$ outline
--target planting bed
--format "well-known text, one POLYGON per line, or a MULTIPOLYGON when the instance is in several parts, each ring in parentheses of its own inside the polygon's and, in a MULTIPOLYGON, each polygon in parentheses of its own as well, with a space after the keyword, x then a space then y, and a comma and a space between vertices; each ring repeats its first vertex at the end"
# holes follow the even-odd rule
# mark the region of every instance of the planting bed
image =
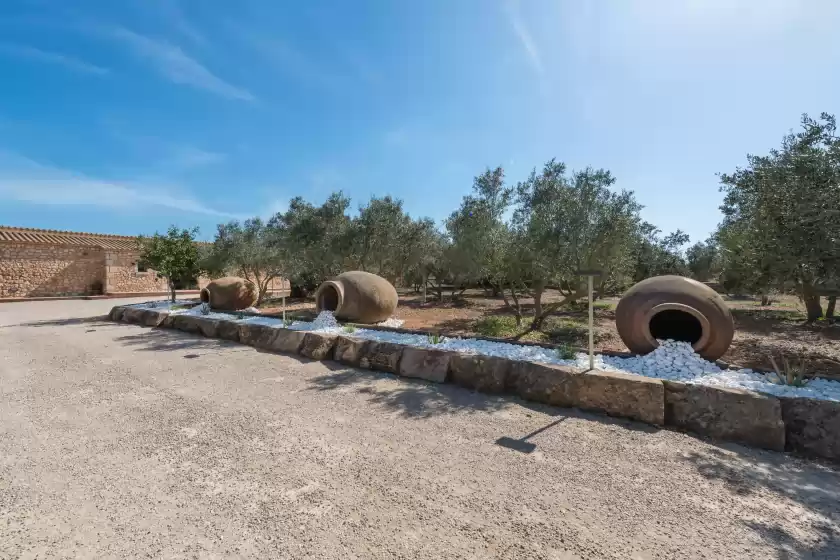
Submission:
POLYGON ((110 318, 144 325, 169 327, 215 337, 234 339, 264 349, 301 354, 314 359, 333 359, 358 367, 365 367, 439 382, 446 380, 480 391, 513 393, 529 400, 593 410, 659 425, 668 424, 714 437, 777 450, 791 449, 840 461, 840 382, 817 379, 802 387, 775 385, 763 374, 747 370, 724 370, 694 354, 689 344, 666 341, 648 356, 624 357, 596 356, 596 370, 585 372, 589 357, 581 353, 568 360, 549 348, 464 338, 444 338, 437 340, 422 335, 340 326, 329 313, 323 313, 313 322, 296 321, 285 327, 279 318, 202 312, 199 307, 171 310, 141 305, 114 308, 110 318))

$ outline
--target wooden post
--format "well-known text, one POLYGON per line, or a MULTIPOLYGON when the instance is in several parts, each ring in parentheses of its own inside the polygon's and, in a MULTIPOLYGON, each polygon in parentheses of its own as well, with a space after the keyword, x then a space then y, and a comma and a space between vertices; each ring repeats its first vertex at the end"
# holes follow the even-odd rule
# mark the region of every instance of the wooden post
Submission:
POLYGON ((600 277, 604 273, 600 270, 594 269, 582 269, 577 271, 578 276, 587 276, 588 294, 588 299, 589 307, 588 311, 589 335, 589 371, 594 370, 594 284, 594 277, 600 277))

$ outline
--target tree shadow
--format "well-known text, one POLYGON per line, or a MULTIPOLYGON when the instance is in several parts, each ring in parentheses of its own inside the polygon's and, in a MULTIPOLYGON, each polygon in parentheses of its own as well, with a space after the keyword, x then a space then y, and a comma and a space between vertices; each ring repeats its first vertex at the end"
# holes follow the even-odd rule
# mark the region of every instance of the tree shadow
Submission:
MULTIPOLYGON (((320 362, 334 372, 329 374, 316 377, 310 380, 310 391, 353 391, 367 397, 368 402, 398 413, 407 418, 421 419, 444 415, 462 413, 488 413, 517 406, 552 417, 572 418, 600 423, 638 432, 651 434, 660 431, 658 427, 624 418, 615 418, 593 412, 558 407, 524 400, 512 395, 491 395, 474 391, 451 384, 440 384, 396 376, 392 374, 351 368, 330 362, 320 362), (395 382, 385 387, 377 382, 389 380, 395 382)), ((516 434, 509 434, 508 439, 528 439, 516 434)))
POLYGON ((310 381, 312 385, 311 390, 320 391, 348 390, 366 396, 368 401, 409 418, 427 418, 440 415, 459 413, 490 412, 500 410, 512 404, 509 399, 469 391, 453 385, 439 384, 404 378, 396 379, 393 375, 379 372, 344 368, 333 373, 316 377, 310 381), (386 387, 378 386, 378 381, 389 380, 396 382, 386 387))
POLYGON ((0 325, 0 328, 7 327, 41 327, 78 325, 87 324, 93 326, 108 326, 116 324, 107 319, 107 315, 102 315, 93 317, 79 318, 51 319, 21 323, 10 325, 0 325))
POLYGON ((734 444, 719 444, 717 448, 711 448, 702 453, 694 452, 685 457, 702 476, 710 480, 719 481, 735 496, 744 496, 773 494, 780 495, 798 504, 812 515, 801 521, 801 526, 816 535, 816 543, 812 540, 805 542, 777 523, 748 520, 741 521, 762 539, 776 547, 778 559, 823 558, 840 558, 840 472, 833 467, 811 460, 805 460, 779 453, 750 449, 734 444))
POLYGON ((138 351, 151 351, 210 350, 232 350, 245 347, 240 344, 230 341, 218 339, 204 338, 197 335, 166 329, 153 328, 140 333, 117 337, 115 340, 126 346, 134 347, 138 351))

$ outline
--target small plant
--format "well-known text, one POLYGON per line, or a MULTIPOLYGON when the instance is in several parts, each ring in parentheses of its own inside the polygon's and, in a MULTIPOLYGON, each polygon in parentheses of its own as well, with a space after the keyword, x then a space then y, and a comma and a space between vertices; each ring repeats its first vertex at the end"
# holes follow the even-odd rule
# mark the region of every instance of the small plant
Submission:
POLYGON ((355 326, 351 325, 346 325, 341 329, 346 333, 351 334, 355 332, 357 330, 355 326))
POLYGON ((556 348, 556 352, 559 359, 564 360, 571 360, 575 358, 576 353, 574 349, 571 345, 567 344, 561 344, 556 348))
POLYGON ((433 332, 428 335, 427 339, 430 344, 435 345, 441 344, 444 340, 444 338, 441 334, 437 332, 433 332))
POLYGON ((211 308, 209 304, 210 303, 204 303, 200 304, 199 309, 200 314, 205 315, 209 315, 211 311, 211 308))
POLYGON ((771 353, 768 356, 775 373, 768 374, 768 380, 774 384, 791 386, 792 387, 803 387, 807 385, 810 380, 805 378, 806 370, 806 360, 804 355, 798 363, 792 362, 783 355, 781 356, 782 368, 779 367, 771 353))
POLYGON ((283 326, 286 328, 290 327, 294 322, 294 320, 290 318, 287 318, 283 320, 283 326))

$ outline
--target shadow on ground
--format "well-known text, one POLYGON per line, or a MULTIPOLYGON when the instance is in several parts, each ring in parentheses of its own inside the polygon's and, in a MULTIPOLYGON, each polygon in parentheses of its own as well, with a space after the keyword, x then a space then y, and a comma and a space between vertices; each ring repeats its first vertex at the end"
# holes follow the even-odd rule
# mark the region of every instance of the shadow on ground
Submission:
POLYGON ((222 350, 251 349, 240 344, 225 340, 204 338, 200 336, 173 330, 152 328, 139 333, 116 337, 115 340, 126 346, 134 347, 138 351, 170 351, 191 350, 195 351, 222 350))
POLYGON ((760 538, 776 547, 778 559, 840 559, 840 471, 829 466, 779 453, 753 450, 732 444, 719 444, 719 449, 711 448, 705 453, 693 453, 685 458, 705 478, 723 483, 733 495, 740 496, 776 494, 783 496, 801 505, 810 515, 802 518, 802 528, 810 528, 817 536, 816 542, 803 542, 777 524, 746 520, 742 522, 755 532, 760 538))
MULTIPOLYGON (((321 362, 334 372, 310 379, 311 390, 323 391, 338 390, 351 390, 367 396, 370 402, 410 418, 425 418, 447 414, 492 412, 518 406, 553 417, 573 418, 620 426, 626 429, 647 433, 656 433, 659 428, 646 424, 573 409, 564 409, 527 401, 508 395, 498 396, 475 392, 452 384, 440 384, 398 377, 391 374, 349 368, 330 362, 321 362), (386 385, 377 382, 386 380, 394 382, 386 385)), ((528 434, 507 434, 512 439, 527 439, 528 434)))
POLYGON ((452 385, 442 385, 410 380, 396 380, 393 375, 369 371, 342 368, 330 374, 316 377, 311 380, 312 390, 322 391, 339 390, 352 390, 367 396, 370 402, 401 414, 406 417, 421 418, 460 412, 488 412, 503 409, 510 405, 507 399, 467 391, 452 385), (378 381, 391 380, 396 382, 387 388, 376 386, 378 381))
POLYGON ((56 319, 36 321, 7 325, 0 325, 0 328, 17 327, 43 327, 62 326, 83 325, 85 324, 93 326, 110 326, 115 324, 108 320, 106 315, 82 318, 74 318, 56 319))

